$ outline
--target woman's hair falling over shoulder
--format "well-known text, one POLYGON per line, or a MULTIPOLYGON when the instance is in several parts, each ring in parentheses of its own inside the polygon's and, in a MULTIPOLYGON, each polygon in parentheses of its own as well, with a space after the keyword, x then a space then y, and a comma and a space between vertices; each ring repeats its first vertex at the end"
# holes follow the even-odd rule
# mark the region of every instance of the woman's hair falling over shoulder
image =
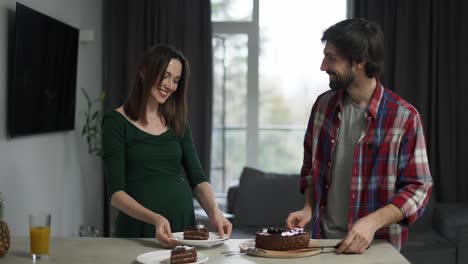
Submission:
POLYGON ((184 134, 187 115, 187 105, 186 92, 190 75, 190 67, 188 62, 182 53, 171 46, 167 45, 156 45, 149 48, 144 54, 142 59, 139 64, 128 96, 123 106, 125 112, 131 120, 140 122, 144 125, 147 125, 146 108, 148 99, 151 95, 151 89, 156 84, 159 86, 163 81, 166 70, 171 59, 175 59, 180 61, 182 65, 181 77, 178 83, 177 89, 167 100, 164 104, 160 104, 158 110, 161 116, 163 117, 166 124, 178 137, 182 137, 184 134))

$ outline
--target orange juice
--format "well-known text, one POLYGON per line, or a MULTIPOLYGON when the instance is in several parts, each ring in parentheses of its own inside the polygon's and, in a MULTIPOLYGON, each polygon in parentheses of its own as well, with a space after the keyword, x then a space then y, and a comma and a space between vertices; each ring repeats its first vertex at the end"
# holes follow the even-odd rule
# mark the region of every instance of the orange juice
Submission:
POLYGON ((50 226, 38 226, 34 227, 30 227, 30 244, 31 254, 42 255, 48 255, 49 253, 49 246, 50 230, 50 226))

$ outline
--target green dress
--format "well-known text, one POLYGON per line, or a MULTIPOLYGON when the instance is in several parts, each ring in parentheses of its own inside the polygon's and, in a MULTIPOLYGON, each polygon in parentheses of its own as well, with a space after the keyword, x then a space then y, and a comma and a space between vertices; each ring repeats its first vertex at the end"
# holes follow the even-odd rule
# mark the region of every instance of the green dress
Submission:
MULTIPOLYGON (((198 184, 204 182, 206 178, 192 142, 191 130, 188 122, 182 138, 176 136, 171 129, 158 136, 147 133, 138 128, 117 111, 113 111, 104 115, 102 140, 103 144, 103 158, 106 171, 107 182, 110 195, 120 190, 124 191, 146 208, 163 216, 170 222, 172 232, 180 232, 187 226, 195 224, 194 210, 192 196, 192 189, 198 184), (182 165, 185 169, 188 185, 182 173, 182 165)), ((115 235, 119 237, 155 237, 155 225, 146 223, 119 212, 116 223, 115 235)))

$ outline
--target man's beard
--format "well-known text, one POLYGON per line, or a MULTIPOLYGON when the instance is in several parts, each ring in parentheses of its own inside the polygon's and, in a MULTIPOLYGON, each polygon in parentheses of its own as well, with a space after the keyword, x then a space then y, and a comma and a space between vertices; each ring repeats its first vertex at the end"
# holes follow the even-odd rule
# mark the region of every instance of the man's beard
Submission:
POLYGON ((330 79, 329 85, 332 90, 335 91, 339 90, 340 89, 348 87, 353 81, 354 81, 355 77, 349 69, 341 76, 337 75, 336 72, 330 71, 325 71, 330 75, 332 75, 333 74, 336 78, 333 80, 330 79))

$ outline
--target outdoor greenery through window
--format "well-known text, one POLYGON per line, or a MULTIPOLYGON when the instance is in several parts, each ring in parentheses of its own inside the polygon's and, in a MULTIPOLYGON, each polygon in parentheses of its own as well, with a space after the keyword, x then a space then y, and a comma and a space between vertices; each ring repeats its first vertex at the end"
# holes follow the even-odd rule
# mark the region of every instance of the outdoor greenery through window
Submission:
POLYGON ((298 173, 302 164, 303 152, 303 139, 312 105, 318 95, 329 89, 327 75, 319 70, 323 54, 323 45, 320 40, 324 30, 331 25, 346 18, 346 0, 313 1, 307 0, 290 0, 286 2, 277 0, 212 0, 213 44, 213 70, 214 76, 212 153, 211 158, 211 183, 216 193, 225 193, 230 186, 236 183, 244 166, 251 166, 265 171, 285 173, 298 173))

